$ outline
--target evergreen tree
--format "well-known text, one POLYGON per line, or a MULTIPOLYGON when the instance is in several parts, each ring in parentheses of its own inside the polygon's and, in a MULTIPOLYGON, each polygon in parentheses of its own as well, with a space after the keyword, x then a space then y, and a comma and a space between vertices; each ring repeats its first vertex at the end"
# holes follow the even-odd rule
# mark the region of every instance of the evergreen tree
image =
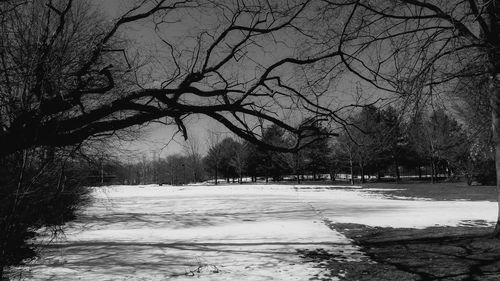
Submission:
MULTIPOLYGON (((256 158, 260 159, 260 163, 259 168, 260 172, 265 175, 267 181, 268 175, 272 177, 275 182, 281 180, 283 175, 291 171, 290 164, 291 160, 289 155, 285 153, 267 150, 265 150, 262 148, 258 148, 256 158)), ((266 143, 272 144, 278 146, 285 146, 286 140, 283 129, 278 126, 273 124, 264 130, 262 141, 266 143)))
MULTIPOLYGON (((318 174, 328 173, 330 169, 331 155, 328 138, 324 138, 315 141, 310 144, 306 147, 301 155, 301 159, 303 163, 301 166, 308 173, 313 175, 313 179, 316 181, 318 174)), ((325 130, 322 128, 317 124, 312 125, 318 130, 325 130)))

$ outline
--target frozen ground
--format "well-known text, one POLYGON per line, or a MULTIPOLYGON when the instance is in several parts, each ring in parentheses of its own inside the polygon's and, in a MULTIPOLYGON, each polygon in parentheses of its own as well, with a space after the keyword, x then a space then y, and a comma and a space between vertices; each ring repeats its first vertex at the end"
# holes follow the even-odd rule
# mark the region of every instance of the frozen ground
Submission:
POLYGON ((291 185, 197 186, 174 187, 153 185, 140 187, 118 186, 95 189, 96 201, 77 221, 68 225, 66 240, 47 246, 43 257, 32 264, 24 278, 32 280, 253 280, 307 280, 314 276, 321 276, 323 269, 304 262, 296 250, 321 248, 337 256, 340 262, 351 259, 359 259, 363 254, 342 235, 328 228, 324 221, 358 223, 376 226, 419 227, 438 225, 456 225, 463 221, 476 220, 495 221, 496 204, 489 202, 401 200, 391 200, 356 189, 332 189, 325 186, 295 187, 291 185))

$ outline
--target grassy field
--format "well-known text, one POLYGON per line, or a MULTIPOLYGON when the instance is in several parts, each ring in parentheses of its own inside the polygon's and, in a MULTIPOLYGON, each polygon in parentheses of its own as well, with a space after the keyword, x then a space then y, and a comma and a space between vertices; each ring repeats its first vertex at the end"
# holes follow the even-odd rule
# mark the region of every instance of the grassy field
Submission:
POLYGON ((430 183, 403 183, 398 184, 394 183, 371 183, 363 184, 363 189, 378 189, 371 192, 380 193, 388 196, 417 198, 422 198, 436 200, 460 200, 483 201, 488 201, 497 202, 496 186, 469 186, 465 183, 459 182, 454 182, 438 183, 434 184, 430 183))
MULTIPOLYGON (((409 198, 407 199, 420 198, 434 200, 461 200, 497 202, 497 192, 495 186, 469 186, 464 182, 441 182, 433 184, 429 182, 416 182, 404 181, 400 183, 390 182, 384 182, 356 183, 352 186, 358 189, 360 185, 363 189, 373 193, 382 194, 386 196, 400 199, 409 198)), ((348 186, 350 186, 350 182, 338 181, 303 181, 299 184, 292 181, 288 181, 274 182, 270 181, 269 184, 281 184, 285 185, 294 184, 302 186, 328 186, 336 187, 344 189, 348 186)), ((247 184, 254 184, 252 183, 244 183, 247 184)))
MULTIPOLYGON (((433 184, 429 182, 416 182, 404 181, 400 183, 390 182, 371 182, 362 184, 357 182, 352 186, 358 189, 361 186, 364 190, 400 199, 409 198, 420 198, 434 200, 457 200, 486 201, 497 202, 497 194, 495 186, 469 186, 464 182, 440 182, 433 184)), ((351 185, 347 182, 339 181, 305 181, 298 184, 302 186, 314 185, 338 187, 343 189, 351 185)), ((293 182, 284 182, 274 183, 271 184, 296 184, 293 182)))

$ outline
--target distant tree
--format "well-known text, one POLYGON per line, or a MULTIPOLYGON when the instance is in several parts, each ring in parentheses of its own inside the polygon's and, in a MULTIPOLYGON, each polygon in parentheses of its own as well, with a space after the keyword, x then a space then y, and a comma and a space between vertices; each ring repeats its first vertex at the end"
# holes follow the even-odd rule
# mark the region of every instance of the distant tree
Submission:
POLYGON ((355 173, 354 172, 355 158, 354 153, 356 146, 346 127, 339 135, 338 137, 333 140, 332 146, 332 161, 335 161, 341 167, 339 168, 343 170, 350 175, 350 183, 354 184, 355 173))
POLYGON ((240 148, 240 144, 230 137, 225 137, 218 145, 220 148, 221 153, 220 162, 218 166, 222 175, 226 180, 226 182, 229 182, 231 178, 235 179, 238 175, 237 167, 235 165, 235 159, 240 148))
MULTIPOLYGON (((323 138, 312 142, 305 147, 300 155, 300 161, 304 163, 300 166, 309 173, 313 175, 313 180, 317 180, 317 175, 323 173, 328 173, 330 165, 331 159, 331 151, 328 138, 323 138)), ((314 127, 314 129, 319 131, 324 130, 318 123, 310 125, 314 127)), ((303 140, 308 141, 308 139, 306 138, 303 140)))
POLYGON ((245 158, 244 169, 251 178, 252 182, 254 182, 257 180, 257 176, 260 175, 261 170, 261 166, 264 160, 264 156, 261 150, 255 145, 247 141, 244 141, 243 146, 245 150, 246 157, 245 158))
POLYGON ((242 181, 242 178, 245 171, 245 169, 248 157, 249 149, 245 146, 249 144, 248 143, 240 140, 235 142, 234 153, 234 155, 230 162, 230 164, 235 170, 238 176, 238 181, 241 185, 242 181))
POLYGON ((406 159, 408 155, 408 143, 402 127, 401 114, 393 107, 390 106, 380 111, 380 117, 381 115, 380 123, 378 127, 377 144, 380 148, 378 152, 377 163, 379 169, 393 166, 395 173, 396 182, 399 182, 400 176, 399 166, 407 162, 406 159))
POLYGON ((428 163, 431 168, 431 181, 434 183, 440 168, 449 174, 453 173, 453 169, 463 166, 469 153, 469 143, 466 135, 457 121, 452 118, 442 109, 437 109, 426 119, 418 117, 410 132, 416 151, 421 154, 423 158, 427 159, 428 163))
MULTIPOLYGON (((288 154, 281 152, 266 150, 261 147, 258 151, 260 155, 258 156, 262 161, 259 166, 260 170, 264 174, 266 178, 266 183, 268 180, 268 176, 272 177, 274 181, 279 181, 285 173, 290 172, 290 164, 291 160, 288 154)), ((286 138, 284 132, 280 127, 275 125, 271 125, 264 130, 262 138, 262 141, 278 146, 286 146, 286 138)))
MULTIPOLYGON (((226 137, 215 144, 210 143, 210 148, 204 160, 204 162, 208 169, 212 171, 217 176, 222 175, 228 183, 232 177, 233 180, 237 177, 241 179, 245 164, 246 158, 246 149, 243 144, 236 141, 230 137, 226 137)), ((218 139, 213 137, 212 141, 216 141, 218 139)))
MULTIPOLYGON (((318 120, 304 119, 299 126, 304 131, 304 135, 301 140, 303 144, 304 148, 300 150, 288 155, 289 168, 294 172, 298 184, 305 173, 312 175, 314 180, 316 180, 319 173, 328 173, 330 168, 330 158, 331 150, 330 152, 328 133, 325 133, 323 138, 315 138, 314 135, 328 131, 318 120)), ((285 142, 292 143, 296 142, 298 140, 293 136, 288 135, 284 136, 285 142)))
POLYGON ((293 153, 291 157, 291 169, 292 169, 296 179, 297 183, 300 184, 301 182, 301 177, 303 177, 305 171, 304 166, 304 150, 300 150, 293 153))
POLYGON ((200 182, 203 177, 203 168, 202 157, 200 153, 200 148, 198 140, 195 138, 191 137, 184 143, 183 148, 184 155, 187 157, 187 164, 186 164, 192 175, 194 182, 200 182))
POLYGON ((332 139, 329 142, 329 152, 328 159, 329 157, 328 171, 330 178, 331 181, 336 181, 338 174, 343 173, 347 170, 345 164, 346 164, 344 157, 341 155, 345 155, 344 151, 340 152, 340 145, 337 139, 339 137, 332 139))
POLYGON ((216 186, 218 184, 218 180, 221 160, 223 151, 221 146, 219 145, 221 140, 221 136, 219 133, 209 132, 207 140, 208 151, 206 156, 202 159, 204 164, 210 172, 214 175, 215 182, 216 186))
POLYGON ((339 168, 343 167, 349 171, 353 176, 355 168, 350 166, 355 163, 361 177, 361 181, 365 182, 365 175, 377 173, 377 180, 380 180, 382 171, 393 170, 397 182, 400 178, 399 166, 404 165, 409 165, 412 153, 409 149, 408 137, 405 134, 405 130, 399 113, 397 109, 390 106, 383 109, 378 108, 373 105, 369 105, 364 107, 356 114, 351 117, 350 121, 352 125, 346 127, 339 137, 334 140, 332 144, 332 150, 331 165, 335 165, 339 168))
POLYGON ((349 129, 349 141, 352 142, 353 151, 353 156, 359 168, 362 184, 366 180, 365 176, 370 169, 374 169, 377 158, 380 154, 384 147, 380 145, 380 130, 381 116, 379 110, 373 105, 362 107, 362 110, 356 115, 352 121, 353 125, 349 129))
POLYGON ((186 184, 194 181, 194 175, 189 170, 188 164, 189 160, 187 156, 180 154, 174 154, 168 156, 164 159, 160 159, 158 167, 159 171, 159 179, 161 183, 169 183, 173 185, 186 184))

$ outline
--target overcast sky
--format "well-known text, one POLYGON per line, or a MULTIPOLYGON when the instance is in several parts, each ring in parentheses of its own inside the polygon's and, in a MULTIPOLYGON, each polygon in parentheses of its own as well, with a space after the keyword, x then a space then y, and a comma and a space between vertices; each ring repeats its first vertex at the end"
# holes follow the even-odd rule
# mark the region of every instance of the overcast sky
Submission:
MULTIPOLYGON (((145 129, 140 139, 129 143, 122 143, 123 148, 127 150, 123 157, 127 161, 135 162, 141 159, 143 154, 150 159, 153 154, 163 157, 173 154, 182 152, 183 138, 180 134, 176 134, 177 130, 177 126, 166 126, 154 124, 145 129)), ((189 136, 198 141, 201 149, 201 153, 205 153, 207 149, 206 140, 209 131, 218 132, 228 132, 228 130, 216 122, 200 116, 192 116, 186 122, 189 136)), ((151 29, 146 27, 147 23, 125 25, 121 30, 125 35, 131 38, 135 45, 139 45, 138 50, 146 57, 150 54, 146 53, 155 49, 156 36, 151 31, 151 29)), ((130 8, 130 4, 137 1, 131 0, 90 0, 90 2, 97 6, 104 15, 111 20, 121 15, 130 8)), ((340 82, 340 86, 335 90, 339 93, 332 95, 349 102, 352 99, 351 96, 356 90, 356 83, 347 77, 340 82)), ((169 30, 169 34, 181 33, 185 30, 181 31, 175 30, 169 30)), ((243 70, 254 74, 254 69, 243 70)))
MULTIPOLYGON (((151 158, 154 153, 163 157, 177 153, 181 153, 184 142, 184 138, 179 134, 177 126, 166 126, 158 124, 152 124, 143 131, 141 138, 136 141, 121 143, 120 145, 126 152, 121 152, 123 160, 133 162, 141 159, 142 155, 151 158)), ((205 140, 208 131, 225 132, 229 131, 211 120, 198 116, 187 120, 188 135, 194 139, 198 139, 203 154, 206 150, 206 145, 205 140)), ((133 0, 90 0, 92 4, 97 6, 104 15, 111 20, 123 14, 130 7, 130 3, 137 2, 133 0)), ((135 41, 147 45, 155 39, 149 30, 140 24, 125 25, 122 30, 126 35, 131 37, 135 41)))

